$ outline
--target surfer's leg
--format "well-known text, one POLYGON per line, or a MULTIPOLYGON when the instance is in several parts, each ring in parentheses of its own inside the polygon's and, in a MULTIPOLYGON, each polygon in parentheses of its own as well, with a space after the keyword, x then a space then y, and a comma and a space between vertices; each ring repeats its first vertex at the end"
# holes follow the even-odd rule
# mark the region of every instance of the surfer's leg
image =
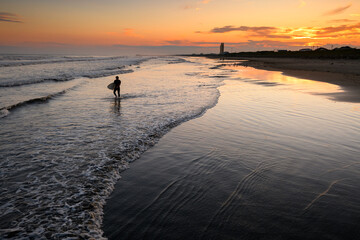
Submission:
POLYGON ((116 89, 114 89, 113 92, 115 96, 116 97, 117 97, 116 93, 116 89))
POLYGON ((120 98, 120 88, 117 89, 118 93, 118 97, 120 98))

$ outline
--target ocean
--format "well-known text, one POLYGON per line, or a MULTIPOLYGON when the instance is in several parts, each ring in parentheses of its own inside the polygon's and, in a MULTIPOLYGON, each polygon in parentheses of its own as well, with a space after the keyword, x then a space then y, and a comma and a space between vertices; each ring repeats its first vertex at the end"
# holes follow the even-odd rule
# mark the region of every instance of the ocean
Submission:
POLYGON ((78 237, 102 239, 101 227, 103 207, 105 200, 113 190, 113 186, 120 177, 119 173, 128 167, 129 162, 134 161, 174 126, 200 115, 216 103, 219 96, 217 88, 223 82, 218 69, 209 70, 210 61, 191 60, 177 57, 89 57, 39 55, 0 55, 0 137, 0 172, 1 184, 0 207, 0 238, 43 238, 60 239, 78 237), (122 79, 121 92, 121 100, 115 99, 111 90, 107 89, 107 85, 115 79, 116 74, 122 79))
POLYGON ((253 240, 263 239, 280 240, 335 240, 360 239, 360 188, 359 184, 360 178, 360 104, 355 102, 340 102, 336 96, 344 91, 336 85, 287 76, 280 72, 260 70, 249 67, 238 66, 230 61, 214 61, 218 68, 233 71, 224 73, 226 78, 218 88, 220 95, 217 104, 200 117, 182 124, 163 136, 155 146, 147 151, 122 174, 104 208, 103 231, 107 239, 152 239, 253 240))
POLYGON ((153 57, 127 57, 36 55, 0 55, 0 239, 257 239, 359 239, 358 223, 360 219, 359 190, 360 172, 360 103, 340 102, 336 96, 343 91, 337 85, 286 76, 280 72, 260 70, 249 67, 237 66, 236 62, 202 58, 173 56, 153 57), (117 100, 107 86, 114 81, 116 75, 121 79, 121 98, 117 100))

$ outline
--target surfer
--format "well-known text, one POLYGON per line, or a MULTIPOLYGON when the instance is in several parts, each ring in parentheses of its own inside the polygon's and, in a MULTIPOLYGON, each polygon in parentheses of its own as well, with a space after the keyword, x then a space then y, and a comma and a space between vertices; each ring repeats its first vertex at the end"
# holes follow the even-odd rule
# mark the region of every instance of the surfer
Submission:
POLYGON ((116 79, 114 81, 114 88, 113 92, 115 96, 116 97, 117 97, 116 92, 116 91, 118 92, 118 96, 120 99, 120 91, 121 79, 120 81, 118 76, 116 76, 116 79))

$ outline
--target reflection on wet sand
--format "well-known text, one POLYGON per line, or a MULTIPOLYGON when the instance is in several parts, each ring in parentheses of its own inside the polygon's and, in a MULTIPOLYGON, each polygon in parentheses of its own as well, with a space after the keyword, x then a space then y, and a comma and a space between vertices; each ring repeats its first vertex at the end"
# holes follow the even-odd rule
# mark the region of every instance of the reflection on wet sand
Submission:
POLYGON ((336 102, 317 94, 341 91, 336 85, 284 76, 279 72, 271 72, 250 68, 226 66, 225 70, 210 66, 215 71, 208 75, 205 67, 201 69, 203 73, 195 76, 204 77, 220 76, 226 79, 219 89, 221 94, 217 105, 201 117, 182 124, 164 136, 156 146, 149 150, 124 173, 105 209, 104 227, 105 235, 111 239, 293 239, 352 239, 360 234, 358 226, 360 211, 358 201, 360 194, 358 183, 360 174, 359 156, 359 111, 354 111, 360 107, 360 103, 336 102))
POLYGON ((339 86, 323 82, 304 79, 289 76, 285 75, 281 72, 277 71, 271 71, 256 69, 252 67, 239 66, 231 65, 226 68, 230 69, 234 69, 238 70, 238 74, 236 74, 236 77, 240 78, 248 82, 258 84, 279 86, 277 85, 290 85, 297 90, 310 93, 337 93, 341 92, 341 88, 339 86))
POLYGON ((113 109, 114 113, 119 113, 120 115, 121 103, 121 99, 119 98, 114 98, 114 100, 113 109))

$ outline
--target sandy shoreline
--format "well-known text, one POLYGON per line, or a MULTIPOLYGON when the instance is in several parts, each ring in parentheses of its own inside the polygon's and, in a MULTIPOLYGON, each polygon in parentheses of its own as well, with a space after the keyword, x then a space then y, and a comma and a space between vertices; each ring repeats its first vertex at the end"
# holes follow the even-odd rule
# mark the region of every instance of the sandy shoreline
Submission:
POLYGON ((281 71, 285 75, 306 79, 325 82, 340 86, 345 91, 342 93, 338 93, 331 95, 336 101, 356 102, 360 102, 360 60, 334 60, 330 59, 322 60, 309 59, 281 58, 239 58, 236 60, 248 60, 246 61, 239 61, 238 65, 253 67, 259 69, 274 71, 281 71))
POLYGON ((358 164, 359 112, 351 110, 355 103, 337 103, 315 95, 297 91, 295 86, 289 84, 285 90, 282 84, 269 87, 237 79, 234 74, 234 80, 228 80, 219 89, 221 95, 217 104, 200 117, 181 124, 162 137, 158 143, 142 155, 140 159, 131 164, 131 168, 122 173, 122 177, 105 205, 103 226, 104 236, 110 239, 300 239, 347 239, 360 234, 356 224, 359 220, 358 198, 360 193, 357 185, 360 169, 358 164))

